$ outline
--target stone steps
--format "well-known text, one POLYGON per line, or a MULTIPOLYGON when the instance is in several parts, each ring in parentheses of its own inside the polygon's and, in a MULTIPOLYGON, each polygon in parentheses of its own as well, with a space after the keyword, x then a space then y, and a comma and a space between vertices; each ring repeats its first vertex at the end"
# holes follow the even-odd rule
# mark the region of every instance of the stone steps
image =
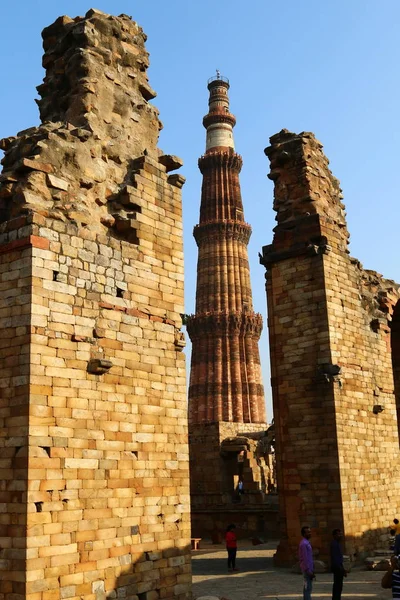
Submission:
POLYGON ((380 571, 387 571, 390 565, 390 558, 393 553, 389 550, 382 549, 374 551, 374 556, 366 558, 364 562, 367 570, 380 571))

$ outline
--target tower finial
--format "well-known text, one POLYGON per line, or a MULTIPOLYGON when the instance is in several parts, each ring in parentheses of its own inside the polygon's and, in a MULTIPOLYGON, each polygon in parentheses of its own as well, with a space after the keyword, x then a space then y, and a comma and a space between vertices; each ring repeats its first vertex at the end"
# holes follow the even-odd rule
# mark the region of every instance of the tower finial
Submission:
POLYGON ((208 80, 209 100, 209 112, 203 119, 203 126, 207 129, 206 148, 206 152, 217 147, 222 147, 234 149, 233 135, 232 130, 236 122, 235 117, 229 112, 229 98, 228 94, 229 86, 229 80, 221 74, 220 70, 216 68, 216 75, 212 77, 208 80))

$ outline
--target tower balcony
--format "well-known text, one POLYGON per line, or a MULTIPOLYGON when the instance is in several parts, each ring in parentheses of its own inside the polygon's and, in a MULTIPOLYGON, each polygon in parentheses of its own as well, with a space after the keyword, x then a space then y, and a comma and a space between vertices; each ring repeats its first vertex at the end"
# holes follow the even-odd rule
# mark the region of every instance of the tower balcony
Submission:
POLYGON ((210 311, 206 313, 200 313, 193 315, 188 315, 186 323, 188 334, 192 342, 198 339, 204 339, 205 336, 210 335, 214 338, 219 335, 225 336, 230 335, 251 336, 258 340, 261 334, 263 326, 263 320, 261 314, 253 312, 237 311, 210 311))
POLYGON ((225 123, 229 124, 233 128, 236 123, 236 119, 234 115, 229 112, 229 110, 224 107, 219 107, 214 109, 204 116, 203 121, 203 126, 207 129, 211 125, 218 123, 225 123))
POLYGON ((194 227, 193 234, 197 244, 198 245, 207 240, 218 239, 224 240, 230 238, 236 241, 247 245, 249 241, 252 231, 251 227, 248 223, 229 220, 219 221, 215 220, 199 224, 194 227))
POLYGON ((207 82, 208 89, 210 90, 210 88, 215 86, 221 84, 228 88, 230 86, 228 78, 223 76, 218 73, 214 76, 209 78, 207 82))

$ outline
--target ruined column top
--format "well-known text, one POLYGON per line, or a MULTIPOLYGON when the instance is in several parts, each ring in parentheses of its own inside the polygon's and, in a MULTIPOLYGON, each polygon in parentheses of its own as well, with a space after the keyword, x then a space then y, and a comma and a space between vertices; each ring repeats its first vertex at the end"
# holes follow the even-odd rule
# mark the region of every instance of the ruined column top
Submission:
MULTIPOLYGON (((42 124, 0 141, 0 149, 4 150, 3 172, 0 178, 0 225, 17 217, 33 212, 62 221, 66 219, 102 234, 110 231, 114 237, 124 239, 133 232, 135 219, 144 208, 137 198, 144 182, 137 182, 138 171, 146 167, 150 176, 163 175, 180 167, 182 163, 176 156, 164 154, 157 146, 161 125, 157 108, 149 102, 157 95, 150 86, 147 75, 149 56, 145 46, 146 36, 140 26, 125 14, 115 17, 91 8, 84 17, 60 17, 42 32, 44 52, 43 65, 46 71, 43 83, 37 87, 40 97, 38 102, 42 124)), ((169 185, 177 187, 182 186, 184 179, 181 175, 172 175, 167 177, 169 185)))
POLYGON ((305 219, 319 216, 330 222, 337 230, 341 246, 346 252, 349 238, 345 216, 345 208, 342 202, 342 193, 339 180, 332 173, 329 168, 329 162, 322 149, 322 145, 311 132, 304 132, 297 134, 284 129, 270 138, 270 145, 264 151, 270 161, 270 172, 267 177, 274 182, 274 207, 279 228, 295 227, 295 223, 300 219, 305 219))

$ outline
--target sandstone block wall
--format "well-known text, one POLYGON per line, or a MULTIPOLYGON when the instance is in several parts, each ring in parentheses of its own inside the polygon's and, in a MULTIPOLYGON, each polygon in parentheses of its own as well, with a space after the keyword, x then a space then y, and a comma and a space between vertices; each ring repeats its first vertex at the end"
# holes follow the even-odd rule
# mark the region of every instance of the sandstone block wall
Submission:
POLYGON ((145 75, 148 62, 143 31, 125 15, 114 17, 92 10, 83 18, 62 17, 43 32, 46 74, 39 103, 43 124, 2 141, 5 152, 0 187, 1 216, 0 235, 0 383, 2 403, 2 427, 0 440, 2 516, 0 520, 1 572, 0 593, 3 598, 40 600, 120 598, 129 596, 135 599, 186 598, 191 594, 189 488, 184 345, 180 316, 183 311, 183 261, 181 198, 182 176, 168 173, 182 165, 178 158, 164 154, 156 147, 160 125, 156 109, 147 102, 154 96, 145 75))
POLYGON ((274 458, 267 440, 267 424, 259 424, 224 422, 197 424, 189 424, 190 469, 192 536, 211 537, 216 540, 221 539, 228 524, 234 522, 238 528, 237 534, 241 537, 264 535, 271 537, 276 534, 277 498, 275 491, 275 479, 274 458), (237 487, 240 479, 244 484, 244 495, 239 495, 237 487))
POLYGON ((375 273, 363 269, 359 262, 348 255, 348 234, 338 181, 332 175, 320 145, 311 133, 296 135, 284 130, 271 138, 271 145, 266 151, 271 163, 270 177, 275 183, 274 207, 277 213, 273 244, 263 248, 262 262, 267 267, 267 288, 273 395, 277 450, 277 474, 282 530, 277 562, 293 561, 302 525, 309 524, 313 529, 313 545, 327 555, 333 527, 344 527, 347 552, 356 558, 375 547, 386 544, 387 527, 399 508, 397 497, 400 481, 394 468, 399 458, 399 440, 392 364, 399 365, 396 307, 399 297, 399 286, 375 273))

